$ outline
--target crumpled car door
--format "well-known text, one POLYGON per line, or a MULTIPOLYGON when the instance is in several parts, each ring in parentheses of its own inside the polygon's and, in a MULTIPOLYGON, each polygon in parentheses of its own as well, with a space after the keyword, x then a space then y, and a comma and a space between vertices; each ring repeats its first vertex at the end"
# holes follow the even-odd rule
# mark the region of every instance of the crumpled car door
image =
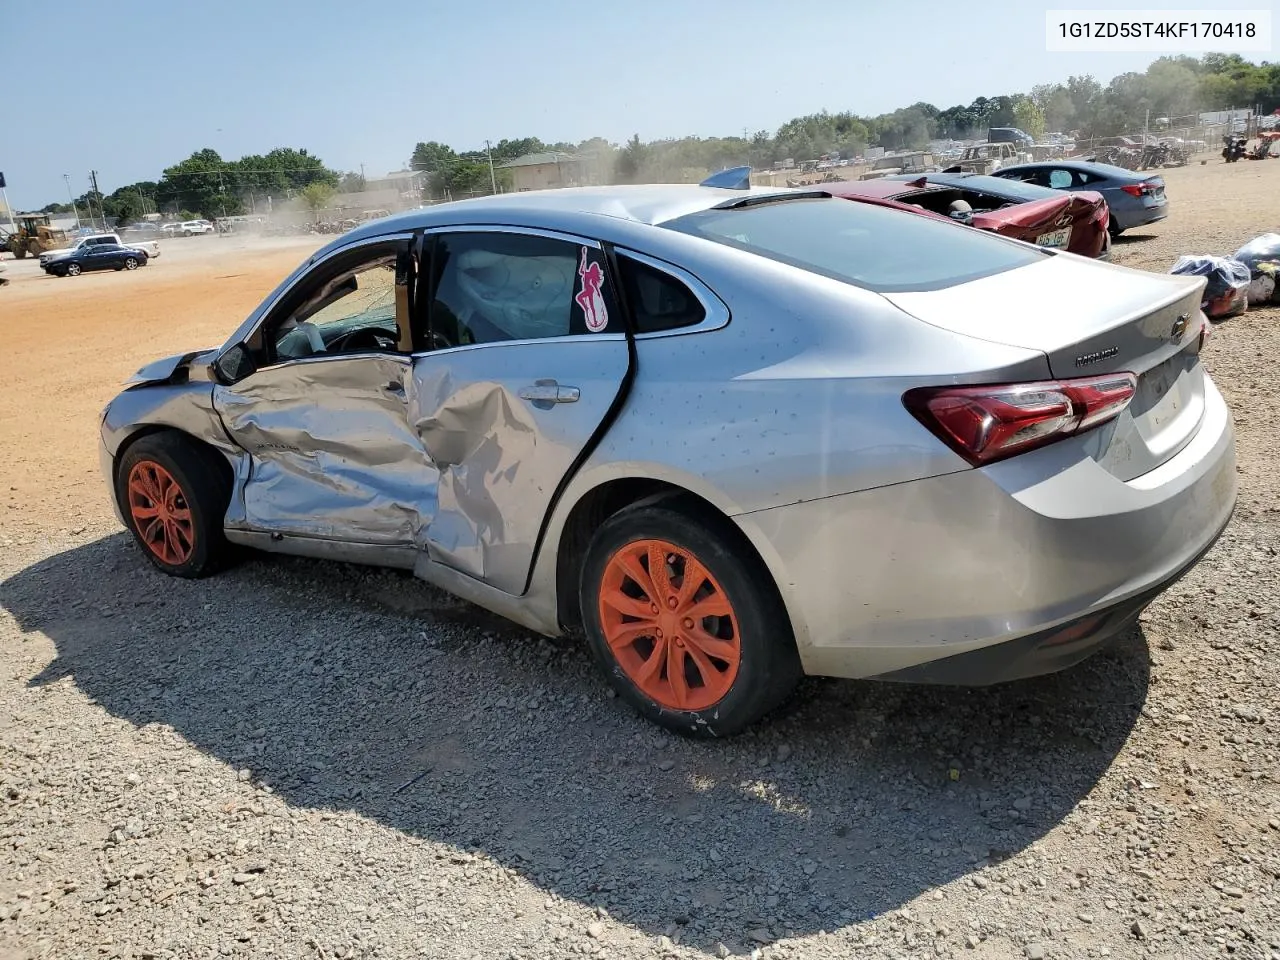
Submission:
POLYGON ((229 434, 250 456, 249 474, 242 481, 242 526, 252 530, 364 543, 409 546, 434 513, 437 473, 408 423, 406 387, 411 360, 380 353, 291 363, 258 371, 234 386, 215 388, 215 405, 229 434))
MULTIPOLYGON (((388 297, 394 300, 393 317, 380 317, 381 304, 353 316, 370 318, 374 328, 397 327, 399 353, 386 346, 365 352, 320 353, 258 369, 232 385, 214 387, 214 405, 230 437, 248 453, 238 473, 226 524, 237 529, 387 546, 413 547, 435 513, 437 473, 409 421, 412 365, 409 294, 417 270, 406 239, 363 244, 349 254, 357 266, 366 258, 396 258, 393 286, 371 286, 369 296, 381 303, 388 297)), ((339 281, 308 287, 306 277, 297 286, 322 298, 339 281)), ((311 275, 324 274, 323 263, 311 275)))

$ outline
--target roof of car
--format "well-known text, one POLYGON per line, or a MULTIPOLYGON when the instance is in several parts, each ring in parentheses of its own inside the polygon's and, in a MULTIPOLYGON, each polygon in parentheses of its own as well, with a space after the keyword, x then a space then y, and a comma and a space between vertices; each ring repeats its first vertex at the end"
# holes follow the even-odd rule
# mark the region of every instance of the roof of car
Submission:
POLYGON ((909 192, 912 184, 917 182, 926 175, 923 174, 872 179, 863 181, 845 181, 841 183, 823 183, 819 188, 836 196, 846 197, 855 196, 888 199, 909 192))
POLYGON ((670 185, 628 185, 566 188, 510 193, 443 203, 372 221, 346 235, 346 239, 351 240, 403 230, 457 223, 506 223, 531 226, 548 225, 583 216, 599 216, 655 225, 729 201, 749 197, 789 195, 795 191, 778 188, 754 188, 743 190, 674 184, 670 185))
POLYGON ((1117 177, 1121 175, 1139 180, 1143 179, 1143 175, 1114 165, 1095 161, 1077 160, 1048 160, 1029 163, 1005 166, 1000 168, 1000 172, 1049 168, 1058 168, 1070 170, 1081 170, 1085 172, 1097 172, 1101 170, 1113 177, 1117 177))

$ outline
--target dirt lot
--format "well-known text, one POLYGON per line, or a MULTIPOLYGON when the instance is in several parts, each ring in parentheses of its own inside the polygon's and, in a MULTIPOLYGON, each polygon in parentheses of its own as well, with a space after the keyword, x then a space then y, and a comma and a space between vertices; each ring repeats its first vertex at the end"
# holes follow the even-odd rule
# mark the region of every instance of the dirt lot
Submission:
MULTIPOLYGON (((1115 648, 1060 676, 981 691, 813 681, 788 713, 729 743, 688 744, 647 726, 608 696, 581 649, 534 638, 397 574, 301 560, 254 560, 208 582, 173 582, 152 571, 113 521, 96 465, 96 415, 122 379, 150 358, 219 342, 308 248, 205 238, 166 243, 163 257, 141 272, 46 280, 30 263, 5 262, 13 284, 0 290, 0 957, 88 957, 645 957, 760 953, 768 957, 1280 957, 1280 506, 1277 465, 1280 309, 1255 310, 1216 329, 1206 360, 1237 416, 1242 493, 1234 523, 1204 562, 1159 601, 1115 648)), ((1164 272, 1179 253, 1227 252, 1261 232, 1280 230, 1280 163, 1211 164, 1166 172, 1174 216, 1117 244, 1118 262, 1164 272)))

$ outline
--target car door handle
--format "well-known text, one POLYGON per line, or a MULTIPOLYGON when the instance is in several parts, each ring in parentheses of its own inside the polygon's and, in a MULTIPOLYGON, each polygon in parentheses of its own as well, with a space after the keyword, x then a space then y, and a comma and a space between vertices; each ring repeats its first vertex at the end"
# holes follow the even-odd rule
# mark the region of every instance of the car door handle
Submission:
POLYGON ((390 381, 384 385, 383 389, 387 392, 399 395, 404 394, 404 387, 402 383, 398 381, 390 381))
POLYGON ((580 397, 580 391, 578 387, 560 385, 553 379, 536 380, 533 386, 525 386, 518 391, 521 399, 543 404, 570 403, 578 401, 580 397))

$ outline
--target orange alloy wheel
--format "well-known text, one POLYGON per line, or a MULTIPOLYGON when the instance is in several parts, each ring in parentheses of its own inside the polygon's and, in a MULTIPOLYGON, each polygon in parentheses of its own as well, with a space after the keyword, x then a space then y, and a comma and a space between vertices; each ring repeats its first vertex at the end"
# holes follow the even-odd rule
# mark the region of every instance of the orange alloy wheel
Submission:
POLYGON ((190 508, 181 486, 167 469, 155 461, 141 460, 133 466, 128 479, 128 496, 130 512, 139 535, 148 548, 165 564, 178 567, 190 558, 194 547, 194 534, 190 508))
POLYGON ((723 699, 734 683, 740 664, 741 642, 737 619, 727 596, 712 574, 687 550, 662 540, 637 540, 622 547, 610 557, 604 569, 599 598, 600 621, 607 644, 626 675, 648 697, 667 709, 702 711, 723 699))

